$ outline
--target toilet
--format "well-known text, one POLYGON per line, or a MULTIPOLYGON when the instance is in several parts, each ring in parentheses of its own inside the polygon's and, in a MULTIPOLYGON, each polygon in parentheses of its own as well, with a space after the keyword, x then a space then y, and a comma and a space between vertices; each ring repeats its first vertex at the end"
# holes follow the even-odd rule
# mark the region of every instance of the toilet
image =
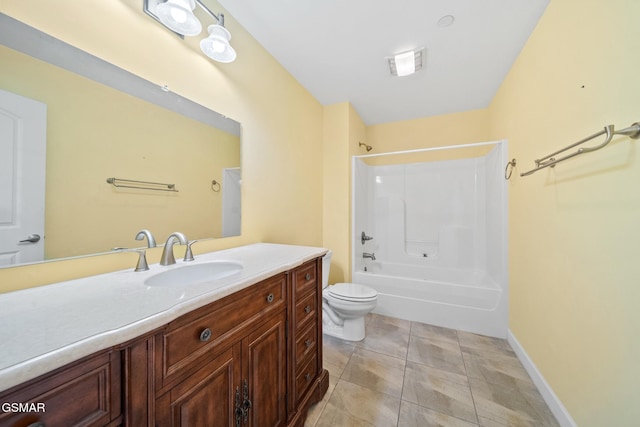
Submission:
POLYGON ((363 285, 352 283, 338 283, 328 287, 329 274, 332 251, 329 251, 322 259, 322 285, 323 289, 322 293, 323 325, 323 333, 327 335, 350 341, 359 341, 365 338, 365 316, 375 308, 377 301, 377 292, 373 289, 363 285))

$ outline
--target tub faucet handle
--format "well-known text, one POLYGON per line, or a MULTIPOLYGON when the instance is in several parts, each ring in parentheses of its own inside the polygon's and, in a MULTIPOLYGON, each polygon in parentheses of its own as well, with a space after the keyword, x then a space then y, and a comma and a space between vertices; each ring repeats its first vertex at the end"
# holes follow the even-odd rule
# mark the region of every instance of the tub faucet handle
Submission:
POLYGON ((366 241, 371 240, 374 238, 366 235, 364 231, 361 234, 361 241, 362 245, 364 245, 366 241))

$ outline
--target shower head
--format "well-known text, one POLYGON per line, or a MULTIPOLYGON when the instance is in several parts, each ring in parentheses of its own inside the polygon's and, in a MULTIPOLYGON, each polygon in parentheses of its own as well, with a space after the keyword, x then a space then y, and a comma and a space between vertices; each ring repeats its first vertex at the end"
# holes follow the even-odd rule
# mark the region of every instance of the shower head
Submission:
POLYGON ((368 152, 372 150, 372 146, 365 144, 366 143, 359 142, 359 146, 363 146, 365 147, 367 152, 368 152))

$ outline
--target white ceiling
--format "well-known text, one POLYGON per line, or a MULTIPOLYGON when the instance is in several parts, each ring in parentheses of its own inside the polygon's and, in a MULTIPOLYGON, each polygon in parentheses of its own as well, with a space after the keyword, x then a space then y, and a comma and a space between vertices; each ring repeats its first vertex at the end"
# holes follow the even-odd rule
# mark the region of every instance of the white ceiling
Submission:
POLYGON ((220 4, 324 106, 349 101, 367 125, 397 121, 483 108, 488 106, 545 9, 549 0, 299 0, 219 0, 220 4), (419 47, 426 47, 426 65, 421 72, 405 77, 391 77, 386 57, 419 47), (448 27, 440 27, 437 20, 446 15, 455 16, 454 24, 448 27))

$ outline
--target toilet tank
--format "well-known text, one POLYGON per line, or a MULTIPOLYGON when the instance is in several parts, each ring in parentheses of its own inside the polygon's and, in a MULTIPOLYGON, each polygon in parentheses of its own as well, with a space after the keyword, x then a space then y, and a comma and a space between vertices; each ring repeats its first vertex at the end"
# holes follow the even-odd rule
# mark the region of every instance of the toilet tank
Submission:
POLYGON ((330 249, 323 257, 322 262, 322 289, 324 289, 328 286, 330 267, 332 252, 330 249))

